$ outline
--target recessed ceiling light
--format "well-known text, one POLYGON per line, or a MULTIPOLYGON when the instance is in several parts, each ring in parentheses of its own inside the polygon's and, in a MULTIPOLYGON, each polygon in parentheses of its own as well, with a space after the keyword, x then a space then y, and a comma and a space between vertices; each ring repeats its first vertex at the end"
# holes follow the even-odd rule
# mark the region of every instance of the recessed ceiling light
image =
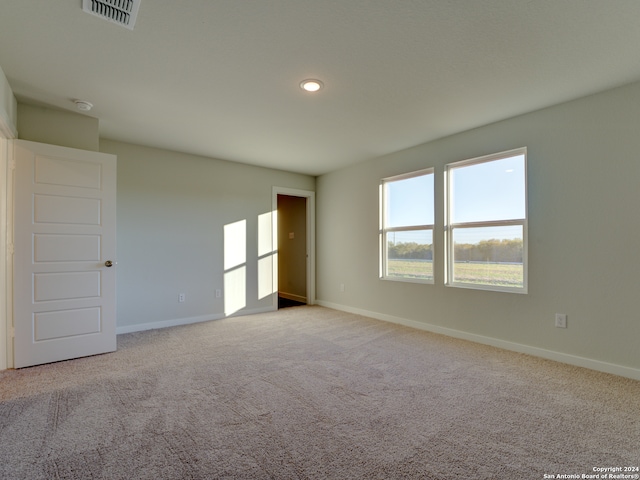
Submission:
POLYGON ((323 88, 323 84, 320 80, 314 79, 306 79, 300 83, 300 87, 304 90, 308 92, 316 92, 322 89, 323 88))
POLYGON ((89 102, 81 100, 74 100, 76 107, 79 111, 90 111, 93 107, 93 105, 89 102))

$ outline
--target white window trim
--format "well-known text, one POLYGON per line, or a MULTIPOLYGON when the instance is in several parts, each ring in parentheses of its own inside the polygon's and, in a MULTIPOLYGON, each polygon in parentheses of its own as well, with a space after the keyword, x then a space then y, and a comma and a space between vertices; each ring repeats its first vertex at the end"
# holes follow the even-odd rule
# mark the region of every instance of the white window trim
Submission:
MULTIPOLYGON (((435 261, 435 252, 433 243, 434 231, 434 224, 422 225, 416 225, 400 227, 384 228, 387 216, 386 207, 386 197, 384 193, 384 189, 385 183, 393 182, 431 174, 434 175, 434 185, 435 183, 435 168, 432 167, 424 169, 381 179, 379 186, 379 250, 380 254, 379 269, 379 278, 382 280, 398 282, 429 284, 434 284, 435 272, 431 279, 426 279, 402 277, 390 276, 387 275, 388 254, 386 246, 388 233, 392 232, 407 231, 432 231, 432 261, 435 261)), ((432 204, 435 206, 435 197, 432 204)), ((434 221, 435 219, 435 210, 434 213, 434 221)))
POLYGON ((523 294, 528 294, 528 230, 527 153, 527 147, 520 148, 452 163, 445 165, 444 182, 444 188, 445 226, 444 230, 445 258, 445 286, 459 288, 523 294), (456 168, 489 162, 512 157, 520 155, 524 155, 524 173, 525 219, 513 219, 498 221, 492 221, 453 223, 451 219, 451 214, 449 193, 451 189, 451 179, 450 170, 456 168), (467 283, 453 281, 453 256, 454 248, 452 231, 458 228, 463 228, 508 226, 521 225, 523 230, 523 287, 509 287, 467 283))

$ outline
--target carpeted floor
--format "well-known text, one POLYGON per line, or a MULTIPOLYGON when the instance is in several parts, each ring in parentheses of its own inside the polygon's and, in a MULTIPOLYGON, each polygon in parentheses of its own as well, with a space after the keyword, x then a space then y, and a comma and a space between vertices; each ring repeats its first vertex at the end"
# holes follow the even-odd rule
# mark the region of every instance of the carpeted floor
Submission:
POLYGON ((304 306, 263 314, 119 336, 116 353, 0 373, 0 479, 542 479, 546 476, 594 474, 594 467, 636 467, 640 465, 640 382, 406 328, 316 306, 304 306))

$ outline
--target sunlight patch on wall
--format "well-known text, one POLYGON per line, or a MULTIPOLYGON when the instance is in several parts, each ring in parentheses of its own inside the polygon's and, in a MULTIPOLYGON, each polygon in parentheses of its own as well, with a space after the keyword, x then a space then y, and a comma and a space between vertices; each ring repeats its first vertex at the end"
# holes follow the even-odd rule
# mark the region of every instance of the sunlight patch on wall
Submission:
POLYGON ((262 257, 265 255, 273 253, 273 237, 272 230, 273 212, 269 212, 259 215, 258 220, 258 256, 262 257))
POLYGON ((260 300, 276 292, 273 287, 273 266, 275 258, 275 255, 267 255, 269 256, 259 259, 258 260, 258 296, 260 300))
POLYGON ((225 315, 230 315, 246 307, 246 220, 242 220, 224 226, 224 311, 225 315))
POLYGON ((224 267, 225 271, 235 267, 246 263, 246 220, 242 220, 224 226, 224 267))
POLYGON ((277 212, 268 212, 258 216, 258 298, 262 299, 270 295, 274 294, 277 290, 274 283, 274 273, 273 269, 277 267, 277 253, 273 248, 273 221, 274 217, 277 212))
POLYGON ((224 312, 227 316, 239 311, 246 306, 246 266, 242 266, 224 273, 224 281, 224 312))

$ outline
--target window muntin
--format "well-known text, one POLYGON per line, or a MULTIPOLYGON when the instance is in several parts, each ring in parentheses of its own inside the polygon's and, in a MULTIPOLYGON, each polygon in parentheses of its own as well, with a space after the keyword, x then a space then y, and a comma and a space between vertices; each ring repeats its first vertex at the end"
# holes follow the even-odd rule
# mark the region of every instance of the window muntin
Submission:
POLYGON ((432 168, 404 175, 383 179, 381 185, 381 227, 380 231, 381 267, 380 277, 385 279, 394 280, 433 283, 433 235, 434 213, 434 173, 432 168))
POLYGON ((446 230, 447 240, 447 285, 453 286, 525 293, 527 289, 527 266, 526 262, 527 226, 526 201, 526 148, 452 164, 446 166, 447 190, 446 230))

